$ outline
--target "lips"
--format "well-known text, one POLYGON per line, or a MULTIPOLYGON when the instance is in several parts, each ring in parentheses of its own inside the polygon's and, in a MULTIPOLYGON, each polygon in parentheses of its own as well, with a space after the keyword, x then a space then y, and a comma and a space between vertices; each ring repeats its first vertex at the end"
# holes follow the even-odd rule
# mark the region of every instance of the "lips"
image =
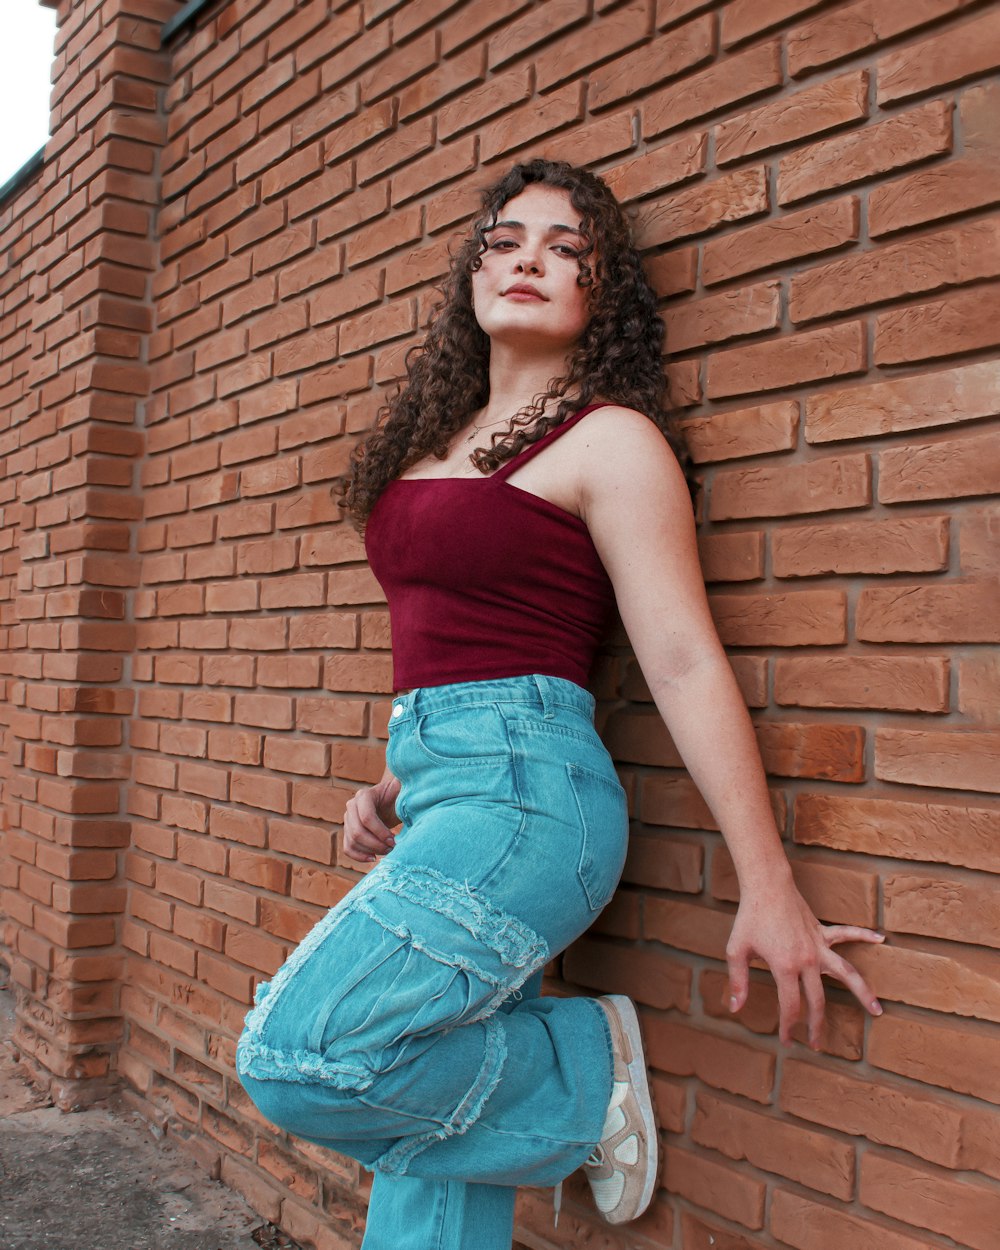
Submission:
POLYGON ((545 299, 537 289, 528 284, 516 284, 503 292, 504 297, 512 295, 521 295, 532 296, 539 299, 545 299))

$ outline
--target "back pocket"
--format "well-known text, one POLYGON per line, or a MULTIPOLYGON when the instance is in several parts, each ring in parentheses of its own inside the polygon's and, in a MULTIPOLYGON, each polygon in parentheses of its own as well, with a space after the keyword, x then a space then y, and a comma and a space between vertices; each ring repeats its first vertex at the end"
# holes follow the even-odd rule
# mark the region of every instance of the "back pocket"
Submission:
POLYGON ((628 837, 627 798, 619 780, 569 761, 566 766, 570 784, 578 809, 582 831, 581 847, 577 871, 591 909, 596 912, 606 906, 614 893, 624 867, 628 837))

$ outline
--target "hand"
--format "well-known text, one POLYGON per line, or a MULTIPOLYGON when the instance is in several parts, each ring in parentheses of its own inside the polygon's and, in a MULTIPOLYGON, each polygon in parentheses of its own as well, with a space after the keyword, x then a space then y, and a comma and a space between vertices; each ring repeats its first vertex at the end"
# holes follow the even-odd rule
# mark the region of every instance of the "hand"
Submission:
POLYGON ((875 995, 856 968, 830 948, 844 941, 883 942, 884 935, 860 926, 820 924, 793 883, 777 892, 743 894, 727 947, 731 1011, 736 1012, 745 1004, 749 987, 749 960, 754 954, 766 962, 776 980, 779 1002, 779 1037, 786 1046, 791 1043, 791 1031, 800 1016, 800 980, 807 1000, 809 1045, 815 1050, 819 1049, 825 1011, 825 995, 821 974, 825 973, 842 982, 871 1014, 878 1015, 883 1011, 875 995))
POLYGON ((344 820, 344 847, 346 855, 360 862, 373 862, 376 856, 387 854, 396 844, 391 829, 400 823, 394 806, 401 787, 400 781, 387 772, 377 784, 362 788, 347 802, 344 820))

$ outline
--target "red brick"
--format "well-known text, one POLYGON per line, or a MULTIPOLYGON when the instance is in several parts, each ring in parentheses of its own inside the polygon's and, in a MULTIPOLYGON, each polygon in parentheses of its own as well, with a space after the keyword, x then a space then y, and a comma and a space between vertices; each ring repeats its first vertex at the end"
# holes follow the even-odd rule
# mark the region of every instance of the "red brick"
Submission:
POLYGON ((910 784, 1000 793, 1000 731, 964 729, 938 730, 880 728, 875 733, 875 775, 885 780, 910 784))
POLYGON ((781 1175, 811 1188, 845 1200, 852 1196, 854 1180, 854 1152, 851 1146, 823 1133, 784 1123, 774 1117, 704 1092, 698 1092, 696 1113, 691 1129, 692 1140, 699 1145, 719 1152, 736 1161, 746 1160, 757 1168, 781 1175))
MULTIPOLYGON (((636 241, 643 250, 710 231, 723 223, 759 215, 768 210, 767 184, 761 166, 736 171, 709 183, 676 189, 667 197, 647 202, 640 206, 635 233, 636 241)), ((746 390, 765 389, 757 386, 747 386, 746 390)))
POLYGON ((780 1241, 799 1250, 879 1250, 939 1250, 938 1246, 921 1237, 913 1237, 888 1225, 878 1216, 861 1217, 810 1199, 797 1193, 777 1190, 773 1193, 771 1209, 771 1230, 780 1241))
POLYGON ((755 285, 723 292, 687 302, 682 310, 664 313, 668 341, 675 353, 775 328, 780 320, 780 285, 772 280, 765 280, 755 285))
POLYGON ((994 947, 1000 946, 1000 898, 992 883, 949 876, 904 871, 886 875, 883 885, 885 926, 890 931, 915 934, 994 947))
POLYGON ((653 950, 624 950, 619 946, 593 940, 582 939, 572 944, 563 957, 563 975, 568 981, 604 992, 625 993, 637 1001, 662 1009, 676 1008, 686 1012, 690 1010, 691 970, 653 950))
POLYGON ((645 937, 657 940, 670 946, 724 961, 726 944, 732 927, 734 913, 711 908, 702 904, 673 899, 651 897, 646 900, 643 922, 643 933, 645 937))
POLYGON ((713 416, 690 419, 679 423, 693 459, 696 463, 708 463, 764 453, 795 449, 798 428, 798 404, 787 401, 719 413, 713 416))
POLYGON ((855 321, 809 331, 799 331, 796 335, 714 352, 709 358, 706 374, 706 394, 714 399, 812 382, 860 372, 865 366, 866 351, 862 323, 855 321))
POLYGON ((951 292, 941 299, 921 304, 909 304, 900 309, 883 312, 875 317, 872 361, 880 366, 912 362, 985 347, 994 347, 1000 340, 997 318, 1000 313, 1000 285, 995 284, 951 292))
MULTIPOLYGON (((867 98, 868 78, 864 71, 852 71, 799 91, 789 99, 750 110, 718 125, 716 141, 717 162, 720 166, 771 147, 782 146, 864 119, 868 114, 867 98)), ((736 10, 727 10, 724 19, 727 23, 736 10)))
POLYGON ((977 1021, 944 1023, 910 1013, 887 1013, 871 1022, 867 1059, 873 1066, 928 1084, 969 1094, 991 1103, 1000 1103, 1000 1090, 995 1079, 995 1031, 977 1021))
POLYGON ((720 470, 712 481, 708 516, 715 521, 726 521, 753 516, 792 516, 810 512, 824 512, 846 507, 862 507, 871 502, 871 482, 868 455, 852 455, 815 460, 787 467, 753 466, 748 469, 720 470))
POLYGON ((763 1182, 747 1174, 745 1169, 717 1163, 706 1157, 668 1145, 664 1151, 663 1180, 671 1192, 699 1206, 752 1229, 762 1229, 764 1222, 764 1208, 766 1187, 763 1182))
MULTIPOLYGON (((706 240, 702 248, 702 281, 707 286, 772 266, 814 257, 857 240, 859 212, 857 196, 846 196, 841 199, 815 205, 797 212, 787 212, 777 219, 770 219, 758 225, 744 225, 737 232, 706 240)), ((814 398, 807 395, 807 404, 814 398)), ((818 399, 829 393, 824 391, 818 399)))
POLYGON ((800 793, 795 798, 795 842, 888 857, 946 863, 995 872, 1000 871, 1000 810, 980 805, 904 802, 886 798, 842 797, 834 794, 800 793))
POLYGON ((1000 381, 992 364, 985 362, 880 382, 810 395, 806 400, 805 437, 810 442, 827 442, 839 439, 856 439, 937 425, 949 425, 956 421, 974 421, 1000 412, 1000 381))
POLYGON ((883 105, 980 74, 986 74, 995 69, 1000 57, 1000 22, 996 13, 988 13, 978 19, 969 20, 943 33, 910 43, 904 48, 891 51, 880 60, 878 76, 878 104, 883 105))
POLYGON ((625 5, 601 16, 600 39, 594 40, 592 30, 585 27, 559 40, 534 58, 537 91, 544 92, 571 77, 576 77, 609 56, 634 46, 646 37, 649 19, 649 5, 641 1, 625 5))
POLYGON ((965 511, 960 520, 960 560, 962 571, 969 574, 982 573, 1000 573, 1000 508, 984 508, 965 511))
POLYGON ((770 40, 747 51, 733 55, 685 78, 682 91, 671 85, 645 98, 641 107, 642 136, 647 140, 686 123, 780 86, 782 78, 779 43, 770 40))
POLYGON ((807 657, 779 657, 775 662, 774 697, 777 704, 827 708, 877 708, 895 710, 942 712, 949 711, 949 661, 943 657, 901 656, 811 656, 807 657))
POLYGON ((630 839, 627 861, 623 873, 623 881, 638 885, 695 894, 700 893, 703 886, 703 849, 700 843, 690 839, 633 834, 630 839))
POLYGON ((859 1193, 861 1202, 866 1206, 923 1229, 939 1233, 975 1250, 993 1250, 996 1243, 996 1230, 1000 1222, 1000 1195, 993 1186, 952 1177, 869 1151, 862 1160, 859 1193))
POLYGON ((695 1076, 708 1085, 764 1103, 769 1101, 774 1078, 775 1062, 773 1054, 756 1047, 663 1017, 644 1017, 644 1030, 650 1063, 666 1072, 679 1076, 695 1076))
POLYGON ((948 555, 948 518, 943 516, 909 517, 888 521, 863 521, 790 527, 772 531, 771 538, 773 571, 777 577, 814 576, 829 573, 875 573, 938 571, 946 566, 948 555))
POLYGON ((1000 723, 1000 657, 994 654, 982 654, 960 660, 958 703, 959 709, 969 718, 982 723, 995 725, 1000 723))
POLYGON ((879 458, 879 500, 888 503, 995 493, 1000 487, 1000 453, 996 450, 1000 441, 994 433, 940 441, 934 443, 896 448, 882 453, 879 458))
POLYGON ((863 128, 809 145, 783 158, 778 165, 778 202, 786 205, 823 191, 850 185, 874 176, 885 175, 923 159, 950 152, 952 144, 951 109, 945 101, 933 100, 917 108, 863 128))
POLYGON ((790 646, 827 645, 846 641, 846 606, 843 593, 837 590, 817 590, 774 594, 715 594, 710 597, 716 627, 724 644, 738 646, 790 646))
POLYGON ((724 533, 705 535, 699 539, 699 554, 704 578, 707 583, 756 580, 764 577, 764 534, 759 531, 734 533, 724 533))
POLYGON ((817 1064, 786 1059, 784 1063, 779 1103, 783 1111, 802 1119, 883 1145, 894 1146, 946 1167, 959 1168, 963 1131, 962 1109, 900 1083, 884 1083, 867 1080, 817 1064))
POLYGON ((1000 642, 1000 582, 994 579, 961 581, 927 585, 897 585, 865 588, 861 591, 857 606, 856 631, 859 639, 872 642, 1000 642))
POLYGON ((657 39, 601 67, 590 75, 589 103, 592 110, 602 109, 613 103, 627 99, 642 89, 657 86, 711 60, 714 40, 713 35, 714 28, 709 15, 685 25, 667 37, 657 39))

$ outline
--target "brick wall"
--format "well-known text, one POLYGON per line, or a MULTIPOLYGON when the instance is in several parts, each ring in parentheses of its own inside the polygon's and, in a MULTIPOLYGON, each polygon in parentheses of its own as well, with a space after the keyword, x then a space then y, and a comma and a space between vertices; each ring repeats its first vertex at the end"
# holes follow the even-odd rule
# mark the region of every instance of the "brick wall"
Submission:
POLYGON ((1000 1214, 998 806, 1000 584, 998 289, 1000 12, 991 3, 781 0, 597 0, 218 1, 159 40, 181 0, 60 0, 51 139, 42 171, 0 205, 1 633, 3 648, 2 932, 18 997, 20 1054, 65 1108, 102 1096, 113 1080, 270 1218, 320 1250, 357 1245, 366 1183, 357 1166, 279 1135, 258 1117, 232 1074, 234 1043, 254 988, 358 876, 337 843, 346 798, 380 774, 391 681, 385 603, 328 491, 424 324, 451 240, 478 204, 477 188, 522 154, 568 157, 601 172, 630 205, 667 324, 671 391, 705 482, 701 542, 717 620, 753 714, 797 880, 821 919, 885 927, 887 946, 854 953, 887 1009, 874 1021, 832 986, 823 1054, 777 1044, 775 992, 760 972, 738 1023, 723 1009, 724 947, 737 893, 731 863, 658 718, 622 635, 608 640, 595 681, 605 734, 632 798, 634 845, 617 899, 553 972, 551 992, 620 989, 642 1003, 666 1147, 665 1190, 642 1222, 617 1234, 598 1227, 576 1178, 555 1231, 545 1191, 522 1192, 518 1237, 526 1247, 850 1250, 994 1250, 1000 1214))

